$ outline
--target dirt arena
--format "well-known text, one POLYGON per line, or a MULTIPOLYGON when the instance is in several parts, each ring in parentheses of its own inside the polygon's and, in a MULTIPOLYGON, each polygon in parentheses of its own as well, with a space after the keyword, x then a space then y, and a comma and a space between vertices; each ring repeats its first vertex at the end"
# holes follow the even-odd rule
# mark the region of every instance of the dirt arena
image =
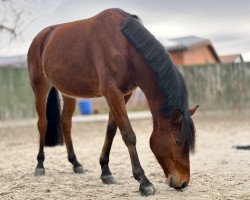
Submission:
POLYGON ((110 167, 117 181, 117 184, 111 185, 104 185, 99 178, 100 174, 99 157, 104 139, 104 132, 106 123, 102 122, 86 123, 75 123, 73 126, 73 137, 76 154, 79 160, 87 171, 83 174, 79 175, 73 173, 71 165, 67 160, 66 151, 65 146, 45 149, 45 163, 46 175, 41 177, 34 177, 33 173, 36 163, 36 157, 38 150, 38 136, 35 124, 18 126, 10 126, 1 122, 0 129, 0 199, 6 200, 9 199, 34 199, 38 200, 47 199, 56 199, 60 200, 67 199, 80 199, 84 200, 91 199, 176 199, 184 200, 186 199, 195 200, 227 200, 231 199, 250 200, 250 151, 238 150, 231 148, 235 145, 250 145, 250 114, 232 113, 222 114, 224 113, 200 113, 196 115, 194 119, 197 131, 197 138, 196 153, 191 156, 191 181, 189 186, 183 191, 177 191, 166 185, 161 168, 155 159, 149 147, 149 139, 152 128, 152 124, 151 119, 141 120, 133 120, 132 124, 137 135, 137 145, 139 157, 142 165, 148 177, 154 185, 157 191, 156 195, 149 197, 142 197, 138 191, 139 185, 132 177, 130 161, 128 153, 119 133, 117 135, 111 152, 110 163, 110 167))

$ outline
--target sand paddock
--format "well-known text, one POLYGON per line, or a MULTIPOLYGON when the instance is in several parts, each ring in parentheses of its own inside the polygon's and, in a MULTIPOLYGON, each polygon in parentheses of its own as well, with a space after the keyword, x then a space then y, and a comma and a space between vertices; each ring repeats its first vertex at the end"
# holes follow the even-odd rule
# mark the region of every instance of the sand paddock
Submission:
POLYGON ((104 185, 99 178, 100 174, 99 157, 104 139, 105 122, 74 123, 73 128, 73 138, 77 157, 87 171, 81 175, 73 173, 71 164, 67 161, 66 150, 65 146, 45 149, 45 163, 46 175, 41 177, 34 177, 33 173, 36 163, 36 157, 38 150, 38 134, 35 124, 14 126, 6 126, 2 121, 0 127, 0 199, 59 199, 81 199, 85 200, 90 199, 173 199, 208 200, 231 199, 250 200, 250 151, 237 150, 231 147, 235 145, 250 144, 250 114, 243 114, 236 113, 232 114, 198 113, 194 119, 197 131, 197 138, 196 153, 191 156, 191 181, 189 186, 182 192, 176 191, 165 184, 162 170, 156 161, 149 147, 149 139, 152 128, 152 124, 151 119, 139 120, 133 120, 132 124, 137 136, 137 145, 139 157, 142 165, 148 177, 154 185, 157 191, 156 195, 147 198, 141 196, 138 190, 139 184, 132 178, 131 167, 128 152, 121 138, 120 133, 118 133, 114 141, 110 159, 110 167, 113 174, 117 181, 117 184, 111 185, 104 185))

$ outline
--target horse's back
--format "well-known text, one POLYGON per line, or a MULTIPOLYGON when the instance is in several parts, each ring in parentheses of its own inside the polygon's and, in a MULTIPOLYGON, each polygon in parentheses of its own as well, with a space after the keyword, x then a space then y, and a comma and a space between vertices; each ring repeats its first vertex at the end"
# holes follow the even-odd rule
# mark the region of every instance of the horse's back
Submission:
POLYGON ((34 56, 40 61, 46 77, 51 83, 63 93, 71 96, 88 97, 101 96, 105 91, 106 85, 110 86, 111 82, 115 82, 116 87, 126 90, 135 86, 129 86, 128 82, 131 78, 127 66, 128 53, 126 47, 126 40, 122 34, 120 29, 127 15, 128 14, 118 9, 110 9, 102 12, 91 18, 58 25, 52 28, 48 28, 39 33, 36 45, 32 44, 30 49, 34 49, 34 46, 40 46, 34 53, 30 53, 29 60, 32 60, 34 56))

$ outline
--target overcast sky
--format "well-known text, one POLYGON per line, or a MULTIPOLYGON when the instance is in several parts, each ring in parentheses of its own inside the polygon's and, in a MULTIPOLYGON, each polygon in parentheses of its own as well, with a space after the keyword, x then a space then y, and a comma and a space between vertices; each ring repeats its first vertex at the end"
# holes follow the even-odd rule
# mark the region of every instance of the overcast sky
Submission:
MULTIPOLYGON (((250 61, 250 0, 87 0, 55 0, 51 1, 45 0, 13 0, 16 6, 24 9, 30 13, 23 17, 25 22, 28 26, 23 33, 21 38, 14 40, 8 45, 6 33, 1 33, 0 42, 0 55, 22 54, 27 52, 28 47, 31 42, 33 37, 43 28, 49 25, 59 23, 90 17, 107 8, 114 7, 118 7, 139 16, 142 20, 145 27, 161 41, 171 38, 193 35, 205 38, 211 40, 219 55, 226 54, 242 53, 250 61), (28 23, 32 20, 31 24, 28 23)), ((4 17, 0 9, 0 19, 4 17)), ((7 12, 4 16, 12 14, 7 12)), ((11 19, 11 16, 7 18, 11 19)))

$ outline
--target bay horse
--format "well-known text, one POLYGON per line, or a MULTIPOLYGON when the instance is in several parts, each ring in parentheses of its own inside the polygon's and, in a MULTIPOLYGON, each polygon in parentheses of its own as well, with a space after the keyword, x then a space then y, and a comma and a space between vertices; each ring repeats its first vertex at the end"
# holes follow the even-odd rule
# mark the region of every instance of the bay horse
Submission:
POLYGON ((35 97, 35 104, 38 116, 38 128, 40 136, 40 144, 34 176, 44 175, 45 171, 43 163, 45 158, 44 153, 44 146, 54 146, 62 144, 64 139, 66 145, 69 163, 72 163, 74 172, 83 174, 84 170, 75 155, 71 136, 72 116, 76 106, 76 98, 87 98, 104 96, 110 108, 109 118, 106 132, 106 136, 99 161, 101 166, 101 179, 103 183, 108 184, 116 183, 109 168, 109 156, 112 143, 118 126, 130 156, 133 176, 140 183, 139 190, 143 196, 155 194, 155 188, 146 176, 138 158, 136 147, 136 137, 129 120, 126 110, 125 105, 129 100, 134 90, 138 87, 142 89, 148 101, 153 120, 153 132, 150 138, 150 148, 163 169, 168 185, 176 189, 182 189, 188 185, 190 178, 190 170, 189 153, 194 149, 195 139, 195 129, 191 116, 197 108, 189 109, 187 88, 184 80, 164 48, 142 24, 139 18, 119 9, 108 9, 88 19, 51 26, 41 31, 34 39, 28 51, 28 66, 30 81, 35 97), (61 114, 58 91, 62 94, 63 102, 63 108, 61 114))

